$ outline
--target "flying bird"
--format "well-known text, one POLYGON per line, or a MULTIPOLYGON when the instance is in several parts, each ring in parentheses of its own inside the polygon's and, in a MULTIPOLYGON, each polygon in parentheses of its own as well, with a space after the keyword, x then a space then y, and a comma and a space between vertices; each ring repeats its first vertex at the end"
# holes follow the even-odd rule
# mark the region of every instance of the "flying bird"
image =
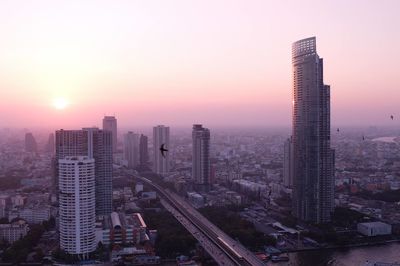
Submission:
POLYGON ((365 136, 362 136, 362 140, 365 140, 365 136))
POLYGON ((392 115, 390 117, 392 121, 394 118, 394 116, 392 115))
POLYGON ((163 157, 165 158, 166 154, 166 152, 169 150, 165 148, 165 144, 162 144, 160 148, 160 151, 163 157))
POLYGON ((340 130, 341 129, 337 128, 337 132, 340 132, 340 130))

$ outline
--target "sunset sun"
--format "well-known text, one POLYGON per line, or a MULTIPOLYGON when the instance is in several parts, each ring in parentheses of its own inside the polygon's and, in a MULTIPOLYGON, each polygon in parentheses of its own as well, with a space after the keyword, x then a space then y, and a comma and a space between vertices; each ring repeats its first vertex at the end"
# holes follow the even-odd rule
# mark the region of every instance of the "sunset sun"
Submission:
POLYGON ((66 108, 69 104, 70 103, 66 100, 68 99, 62 98, 57 98, 53 100, 52 104, 54 108, 58 110, 62 110, 66 108))

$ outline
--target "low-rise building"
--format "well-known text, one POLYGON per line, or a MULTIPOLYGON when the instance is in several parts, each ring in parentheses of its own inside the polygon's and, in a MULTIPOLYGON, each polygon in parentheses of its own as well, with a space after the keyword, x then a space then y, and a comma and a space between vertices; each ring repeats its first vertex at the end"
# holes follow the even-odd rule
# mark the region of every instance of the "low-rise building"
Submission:
POLYGON ((29 226, 26 222, 22 220, 19 220, 9 224, 0 224, 0 240, 2 240, 6 241, 11 244, 16 241, 26 236, 29 230, 29 226))
POLYGON ((359 223, 357 226, 357 231, 362 234, 366 236, 367 236, 388 235, 392 233, 392 226, 389 224, 384 223, 380 222, 370 222, 366 223, 359 223))
POLYGON ((139 213, 137 213, 126 215, 121 213, 113 212, 109 216, 104 218, 101 222, 97 223, 96 230, 96 242, 101 242, 105 245, 112 245, 116 244, 121 245, 135 245, 149 240, 146 230, 147 226, 139 213))

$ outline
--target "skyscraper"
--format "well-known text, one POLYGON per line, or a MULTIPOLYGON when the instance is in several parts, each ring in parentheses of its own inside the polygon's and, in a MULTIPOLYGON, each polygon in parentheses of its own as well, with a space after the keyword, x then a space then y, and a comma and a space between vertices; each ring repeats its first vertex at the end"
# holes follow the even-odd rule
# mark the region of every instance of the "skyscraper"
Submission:
POLYGON ((88 253, 94 252, 96 248, 95 233, 95 223, 96 219, 95 208, 95 160, 86 156, 72 157, 68 156, 58 161, 59 169, 59 200, 60 206, 59 210, 60 218, 60 245, 61 249, 70 254, 80 255, 81 257, 86 258, 88 253))
POLYGON ((112 186, 113 170, 113 147, 112 132, 95 128, 84 128, 83 130, 88 133, 88 156, 95 159, 95 178, 96 192, 96 215, 100 215, 102 216, 109 215, 113 211, 112 204, 112 196, 113 190, 112 186))
POLYGON ((131 131, 124 135, 124 158, 127 164, 127 167, 132 169, 138 166, 139 164, 139 134, 136 134, 131 131))
POLYGON ((37 143, 32 133, 30 132, 29 132, 25 134, 25 151, 30 152, 37 153, 37 143))
POLYGON ((316 49, 316 38, 312 37, 295 42, 292 47, 293 81, 293 126, 292 130, 293 152, 293 181, 294 186, 293 197, 293 214, 301 220, 317 223, 321 223, 330 221, 332 212, 334 208, 334 152, 330 147, 330 87, 323 84, 323 59, 318 56, 316 49))
POLYGON ((196 185, 198 189, 203 190, 208 190, 211 184, 210 183, 210 133, 209 129, 205 128, 198 124, 193 125, 192 136, 193 147, 192 154, 192 176, 196 185))
POLYGON ((116 146, 118 145, 117 138, 118 140, 117 133, 117 119, 113 116, 104 116, 103 121, 103 130, 111 131, 112 133, 112 138, 113 150, 114 154, 116 152, 118 147, 116 146))
POLYGON ((153 137, 154 159, 154 172, 161 175, 166 175, 169 171, 169 155, 170 151, 169 151, 165 153, 165 157, 161 154, 160 150, 160 146, 164 144, 164 148, 169 149, 170 149, 170 136, 169 127, 166 127, 162 125, 158 125, 158 126, 153 127, 153 137))
POLYGON ((283 168, 283 182, 285 186, 291 188, 293 185, 293 153, 292 142, 292 138, 290 137, 285 141, 284 145, 284 149, 283 168))
MULTIPOLYGON (((109 215, 112 211, 112 181, 113 171, 112 159, 112 133, 109 131, 104 131, 97 128, 86 128, 81 130, 60 130, 56 131, 56 172, 59 171, 58 163, 60 159, 62 159, 68 156, 87 156, 95 160, 95 174, 96 196, 96 215, 109 215)), ((58 186, 58 182, 56 178, 56 186, 58 186)))
POLYGON ((148 137, 142 134, 141 133, 140 140, 139 148, 140 152, 140 165, 143 166, 148 166, 149 159, 148 150, 148 137))
POLYGON ((55 138, 53 133, 50 133, 49 136, 48 141, 46 145, 46 149, 45 147, 46 152, 52 153, 53 155, 55 148, 55 138))

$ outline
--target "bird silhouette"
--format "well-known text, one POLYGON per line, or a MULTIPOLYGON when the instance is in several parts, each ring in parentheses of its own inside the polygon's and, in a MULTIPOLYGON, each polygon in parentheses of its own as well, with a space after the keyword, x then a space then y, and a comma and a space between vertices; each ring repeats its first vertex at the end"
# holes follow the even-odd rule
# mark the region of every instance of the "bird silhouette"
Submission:
POLYGON ((394 118, 394 116, 392 115, 390 117, 392 121, 394 118))
POLYGON ((169 150, 165 148, 165 144, 162 144, 160 148, 160 151, 163 157, 165 158, 166 156, 166 152, 169 150))
POLYGON ((340 132, 340 130, 341 129, 337 128, 337 132, 340 132))
POLYGON ((365 140, 365 136, 362 136, 362 140, 365 140))

